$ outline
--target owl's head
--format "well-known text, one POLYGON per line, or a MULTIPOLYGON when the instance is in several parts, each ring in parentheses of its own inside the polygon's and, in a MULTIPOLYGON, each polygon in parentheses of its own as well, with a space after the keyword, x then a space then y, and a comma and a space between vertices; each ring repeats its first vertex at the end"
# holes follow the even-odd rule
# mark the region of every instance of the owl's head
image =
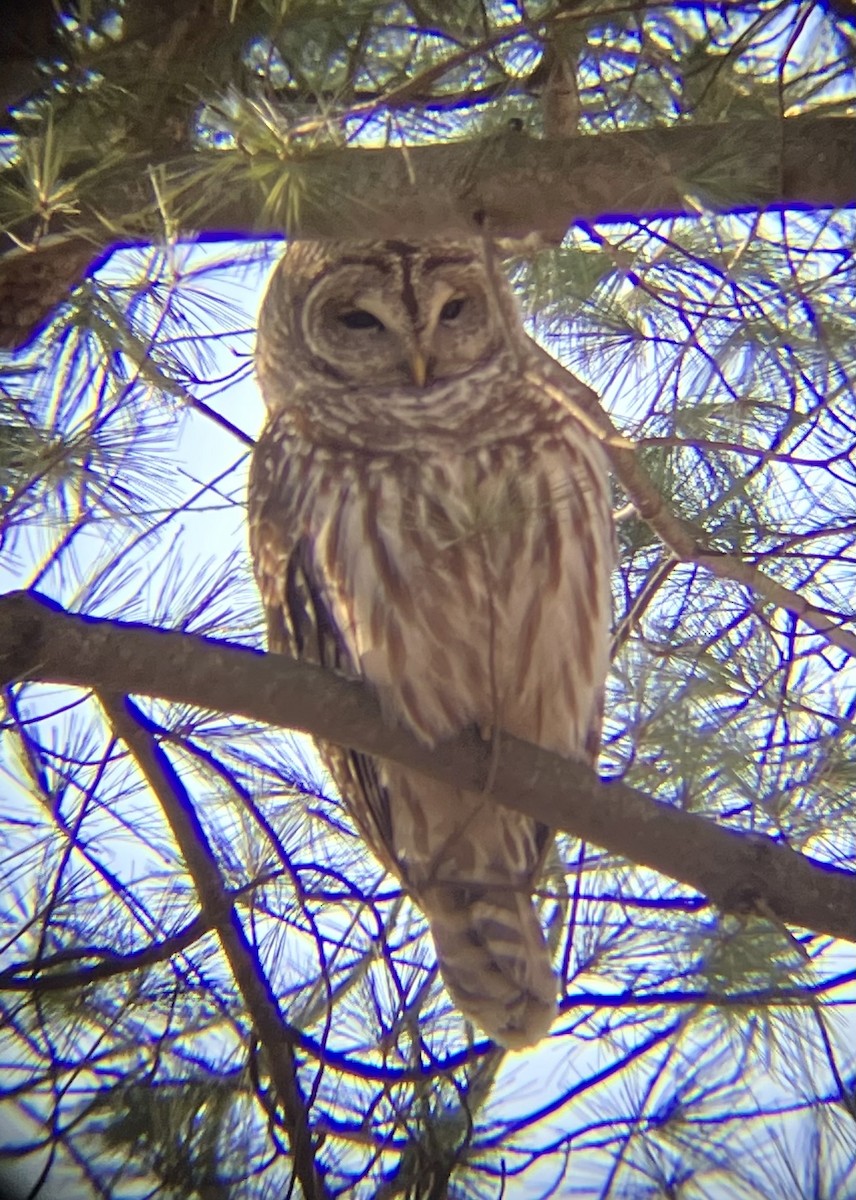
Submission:
POLYGON ((259 369, 265 385, 265 360, 276 357, 280 382, 289 376, 296 382, 323 384, 326 388, 421 389, 455 379, 493 361, 521 326, 506 282, 489 266, 479 241, 436 241, 420 243, 390 241, 330 244, 297 241, 289 245, 272 278, 260 315, 259 369))

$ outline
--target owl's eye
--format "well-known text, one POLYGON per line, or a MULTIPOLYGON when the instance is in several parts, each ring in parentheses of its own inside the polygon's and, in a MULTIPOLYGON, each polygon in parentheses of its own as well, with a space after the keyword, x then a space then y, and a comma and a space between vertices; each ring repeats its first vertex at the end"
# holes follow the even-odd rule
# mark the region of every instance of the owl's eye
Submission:
POLYGON ((464 308, 465 300, 461 296, 448 301, 442 308, 440 312, 440 319, 444 321, 454 321, 460 314, 464 308))
POLYGON ((383 323, 371 313, 366 310, 355 309, 342 312, 337 319, 349 330, 355 330, 384 329, 383 323))

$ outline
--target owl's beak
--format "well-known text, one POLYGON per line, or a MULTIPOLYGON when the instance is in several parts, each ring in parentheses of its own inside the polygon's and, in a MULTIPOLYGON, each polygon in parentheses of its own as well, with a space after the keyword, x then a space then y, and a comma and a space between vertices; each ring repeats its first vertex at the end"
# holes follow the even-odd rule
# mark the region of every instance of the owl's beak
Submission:
POLYGON ((410 365, 412 376, 417 386, 421 388, 425 386, 428 373, 428 363, 426 357, 420 348, 416 347, 411 351, 410 360, 410 365))

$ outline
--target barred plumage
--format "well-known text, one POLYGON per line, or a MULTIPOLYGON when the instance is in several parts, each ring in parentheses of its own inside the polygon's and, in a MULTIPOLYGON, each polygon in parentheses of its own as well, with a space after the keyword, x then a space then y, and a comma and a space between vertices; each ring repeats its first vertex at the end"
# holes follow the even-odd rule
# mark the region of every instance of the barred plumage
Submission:
MULTIPOLYGON (((387 713, 432 745, 470 725, 511 733, 568 756, 592 759, 597 743, 607 658, 612 537, 606 474, 600 448, 572 412, 523 377, 537 364, 509 290, 477 243, 353 243, 339 248, 292 243, 274 275, 261 312, 257 363, 270 418, 255 451, 250 488, 250 536, 272 647, 363 677, 374 686, 387 713)), ((431 927, 444 980, 457 1006, 492 1037, 511 1048, 533 1043, 546 1033, 555 1013, 556 983, 532 898, 552 836, 547 828, 482 796, 449 788, 401 767, 331 747, 321 749, 367 843, 423 908, 431 927)))

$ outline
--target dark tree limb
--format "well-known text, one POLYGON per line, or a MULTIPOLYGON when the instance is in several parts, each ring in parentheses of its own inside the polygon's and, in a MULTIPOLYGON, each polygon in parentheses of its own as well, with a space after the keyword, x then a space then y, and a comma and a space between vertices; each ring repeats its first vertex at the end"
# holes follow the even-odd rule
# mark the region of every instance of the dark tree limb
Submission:
POLYGON ((489 778, 497 801, 692 887, 726 911, 770 914, 789 924, 856 942, 856 876, 803 855, 767 837, 723 828, 710 819, 664 804, 618 781, 601 781, 591 769, 506 735, 495 750, 472 733, 430 751, 402 729, 385 725, 370 688, 312 665, 210 639, 132 624, 71 615, 39 597, 17 592, 0 599, 0 682, 47 681, 110 692, 137 693, 222 711, 292 729, 405 764, 451 784, 482 792, 489 778))
POLYGON ((306 1200, 328 1200, 329 1195, 315 1157, 315 1142, 309 1120, 308 1107, 299 1085, 293 1039, 256 952, 246 934, 237 909, 224 884, 214 852, 182 782, 158 740, 156 728, 129 697, 101 691, 97 696, 116 734, 125 742, 162 807, 198 894, 202 912, 217 933, 237 985, 264 1051, 289 1136, 295 1173, 306 1200))
POLYGON ((189 921, 177 932, 161 940, 155 940, 139 950, 119 952, 106 945, 85 946, 19 962, 0 971, 0 990, 39 994, 82 988, 104 980, 126 975, 172 958, 188 949, 212 930, 212 923, 201 913, 189 921), (70 969, 72 962, 95 960, 92 964, 70 969), (61 964, 66 970, 56 970, 61 964))

